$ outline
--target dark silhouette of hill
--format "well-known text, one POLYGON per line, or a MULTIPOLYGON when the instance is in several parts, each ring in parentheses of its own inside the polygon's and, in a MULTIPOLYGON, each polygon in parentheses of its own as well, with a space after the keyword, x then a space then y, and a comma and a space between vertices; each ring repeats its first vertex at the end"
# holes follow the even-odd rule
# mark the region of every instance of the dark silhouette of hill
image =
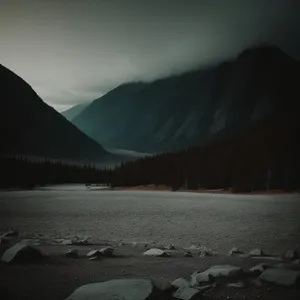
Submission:
POLYGON ((266 45, 249 49, 240 54, 235 60, 223 63, 218 66, 174 76, 148 83, 130 83, 121 85, 95 101, 81 113, 73 119, 73 123, 81 130, 107 148, 114 148, 129 149, 145 152, 156 152, 175 151, 198 145, 204 145, 210 142, 232 136, 273 115, 281 116, 285 112, 290 112, 299 107, 299 84, 300 72, 299 63, 276 47, 266 45))
POLYGON ((111 159, 113 156, 108 153, 96 142, 79 130, 51 107, 44 103, 40 97, 35 92, 25 81, 5 67, 0 64, 0 130, 1 142, 0 153, 9 155, 24 154, 45 157, 90 161, 103 161, 107 159, 111 159))
POLYGON ((91 104, 89 103, 85 103, 83 104, 79 104, 72 107, 60 113, 68 120, 71 121, 78 115, 87 107, 91 104))

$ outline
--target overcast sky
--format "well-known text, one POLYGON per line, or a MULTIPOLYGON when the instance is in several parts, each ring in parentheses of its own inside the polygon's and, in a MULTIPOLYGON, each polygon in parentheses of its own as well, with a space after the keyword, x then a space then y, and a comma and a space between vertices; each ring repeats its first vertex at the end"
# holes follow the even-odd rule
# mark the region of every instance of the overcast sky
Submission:
POLYGON ((0 0, 0 62, 26 80, 45 101, 59 110, 97 98, 121 83, 136 80, 151 80, 192 69, 198 66, 205 66, 236 55, 245 48, 254 44, 265 42, 276 44, 295 57, 300 58, 300 29, 299 22, 300 0, 180 0, 32 0, 0 0))

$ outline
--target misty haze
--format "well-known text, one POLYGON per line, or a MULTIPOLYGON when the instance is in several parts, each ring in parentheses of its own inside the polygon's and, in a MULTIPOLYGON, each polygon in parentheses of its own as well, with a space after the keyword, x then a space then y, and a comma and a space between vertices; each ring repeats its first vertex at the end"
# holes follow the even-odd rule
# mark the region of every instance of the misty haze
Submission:
POLYGON ((300 299, 300 124, 299 120, 300 106, 300 48, 297 42, 300 32, 299 12, 300 4, 297 0, 231 0, 175 1, 120 0, 104 1, 3 0, 0 9, 0 272, 0 293, 5 299, 108 300, 287 299, 300 299))

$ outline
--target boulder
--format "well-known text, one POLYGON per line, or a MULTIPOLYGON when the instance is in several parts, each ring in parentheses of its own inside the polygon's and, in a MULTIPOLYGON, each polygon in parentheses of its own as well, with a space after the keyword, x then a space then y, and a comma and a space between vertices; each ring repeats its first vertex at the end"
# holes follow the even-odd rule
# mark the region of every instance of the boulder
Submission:
POLYGON ((12 247, 6 250, 3 255, 1 259, 1 261, 6 263, 23 262, 30 262, 39 260, 44 257, 43 256, 41 252, 37 249, 29 245, 22 243, 17 243, 12 247))
POLYGON ((253 267, 249 269, 250 273, 261 273, 268 268, 272 267, 268 264, 264 263, 259 263, 261 264, 256 265, 253 267))
POLYGON ((201 291, 198 290, 193 288, 187 287, 182 287, 178 289, 172 294, 173 298, 183 300, 190 300, 199 299, 202 295, 201 291))
POLYGON ((19 234, 18 230, 11 230, 5 233, 1 234, 0 238, 6 238, 17 237, 19 234))
POLYGON ((91 259, 92 258, 99 258, 101 256, 101 252, 98 250, 92 250, 88 252, 86 256, 91 259))
POLYGON ((259 280, 275 284, 289 287, 299 285, 300 279, 300 271, 297 271, 285 269, 272 268, 266 270, 259 276, 259 280))
POLYGON ((245 286, 245 284, 241 281, 233 283, 228 283, 226 286, 229 288, 244 288, 245 286))
POLYGON ((77 258, 78 256, 78 250, 76 249, 70 249, 65 252, 65 256, 71 258, 77 258))
POLYGON ((254 249, 249 252, 249 256, 263 256, 264 254, 262 250, 257 248, 258 249, 254 249))
POLYGON ((185 279, 181 278, 179 278, 175 280, 170 284, 174 287, 177 288, 187 287, 190 287, 190 283, 185 279))
POLYGON ((108 257, 113 257, 114 255, 114 248, 110 247, 105 247, 107 248, 103 248, 99 250, 101 256, 108 257))
POLYGON ((228 255, 231 256, 238 254, 239 254, 243 253, 236 247, 234 247, 229 251, 228 255))
POLYGON ((191 274, 190 286, 195 287, 205 284, 210 283, 214 280, 213 276, 204 272, 201 272, 197 271, 191 274))
POLYGON ((293 260, 297 259, 299 257, 298 254, 297 250, 295 249, 293 250, 289 250, 284 254, 284 258, 288 259, 293 260))
POLYGON ((155 288, 150 280, 140 279, 120 279, 118 280, 112 280, 104 282, 94 283, 85 285, 80 287, 73 292, 66 300, 118 300, 146 300, 156 299, 155 292, 155 288))
POLYGON ((188 251, 185 251, 184 256, 185 257, 193 257, 192 253, 188 251))
POLYGON ((193 287, 200 291, 203 292, 204 292, 216 286, 216 284, 212 284, 210 285, 206 285, 193 287))
POLYGON ((174 250, 177 248, 172 244, 169 245, 164 248, 167 250, 174 250))
POLYGON ((90 244, 87 237, 81 240, 80 239, 76 239, 76 240, 71 242, 72 244, 77 245, 84 245, 82 246, 86 245, 90 245, 90 244))
POLYGON ((166 257, 169 255, 166 252, 160 249, 155 248, 151 248, 153 249, 150 249, 143 253, 144 256, 151 256, 162 257, 166 257))
POLYGON ((66 239, 60 242, 62 243, 60 244, 65 245, 72 245, 73 244, 72 240, 66 239))
POLYGON ((213 256, 213 252, 209 250, 204 250, 199 252, 199 257, 213 256))
POLYGON ((281 264, 276 264, 273 266, 274 268, 283 269, 296 270, 300 271, 300 265, 299 265, 292 263, 279 263, 281 264))
POLYGON ((205 275, 209 275, 215 278, 216 277, 224 277, 235 276, 240 274, 244 272, 243 271, 242 268, 236 266, 228 265, 216 265, 218 266, 214 266, 201 273, 201 274, 205 275))

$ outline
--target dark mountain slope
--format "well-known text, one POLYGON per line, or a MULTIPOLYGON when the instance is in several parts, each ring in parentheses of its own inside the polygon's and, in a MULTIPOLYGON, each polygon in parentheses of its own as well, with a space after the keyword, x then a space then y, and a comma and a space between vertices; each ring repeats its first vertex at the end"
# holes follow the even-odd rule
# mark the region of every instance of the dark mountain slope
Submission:
POLYGON ((79 104, 72 107, 60 113, 68 120, 71 121, 78 115, 87 107, 91 104, 90 103, 86 103, 84 104, 79 104))
POLYGON ((0 64, 0 130, 1 142, 0 153, 5 154, 25 154, 46 157, 70 159, 90 161, 102 161, 110 156, 99 144, 80 131, 52 108, 45 104, 29 85, 21 78, 0 64))
POLYGON ((292 111, 299 106, 299 90, 298 85, 300 77, 299 63, 274 46, 264 46, 247 50, 233 61, 224 63, 210 69, 195 71, 149 83, 132 83, 121 85, 95 101, 73 120, 74 124, 84 132, 105 146, 111 148, 120 148, 148 152, 174 151, 195 145, 201 145, 220 138, 228 137, 271 115, 280 114, 285 111, 292 111))

